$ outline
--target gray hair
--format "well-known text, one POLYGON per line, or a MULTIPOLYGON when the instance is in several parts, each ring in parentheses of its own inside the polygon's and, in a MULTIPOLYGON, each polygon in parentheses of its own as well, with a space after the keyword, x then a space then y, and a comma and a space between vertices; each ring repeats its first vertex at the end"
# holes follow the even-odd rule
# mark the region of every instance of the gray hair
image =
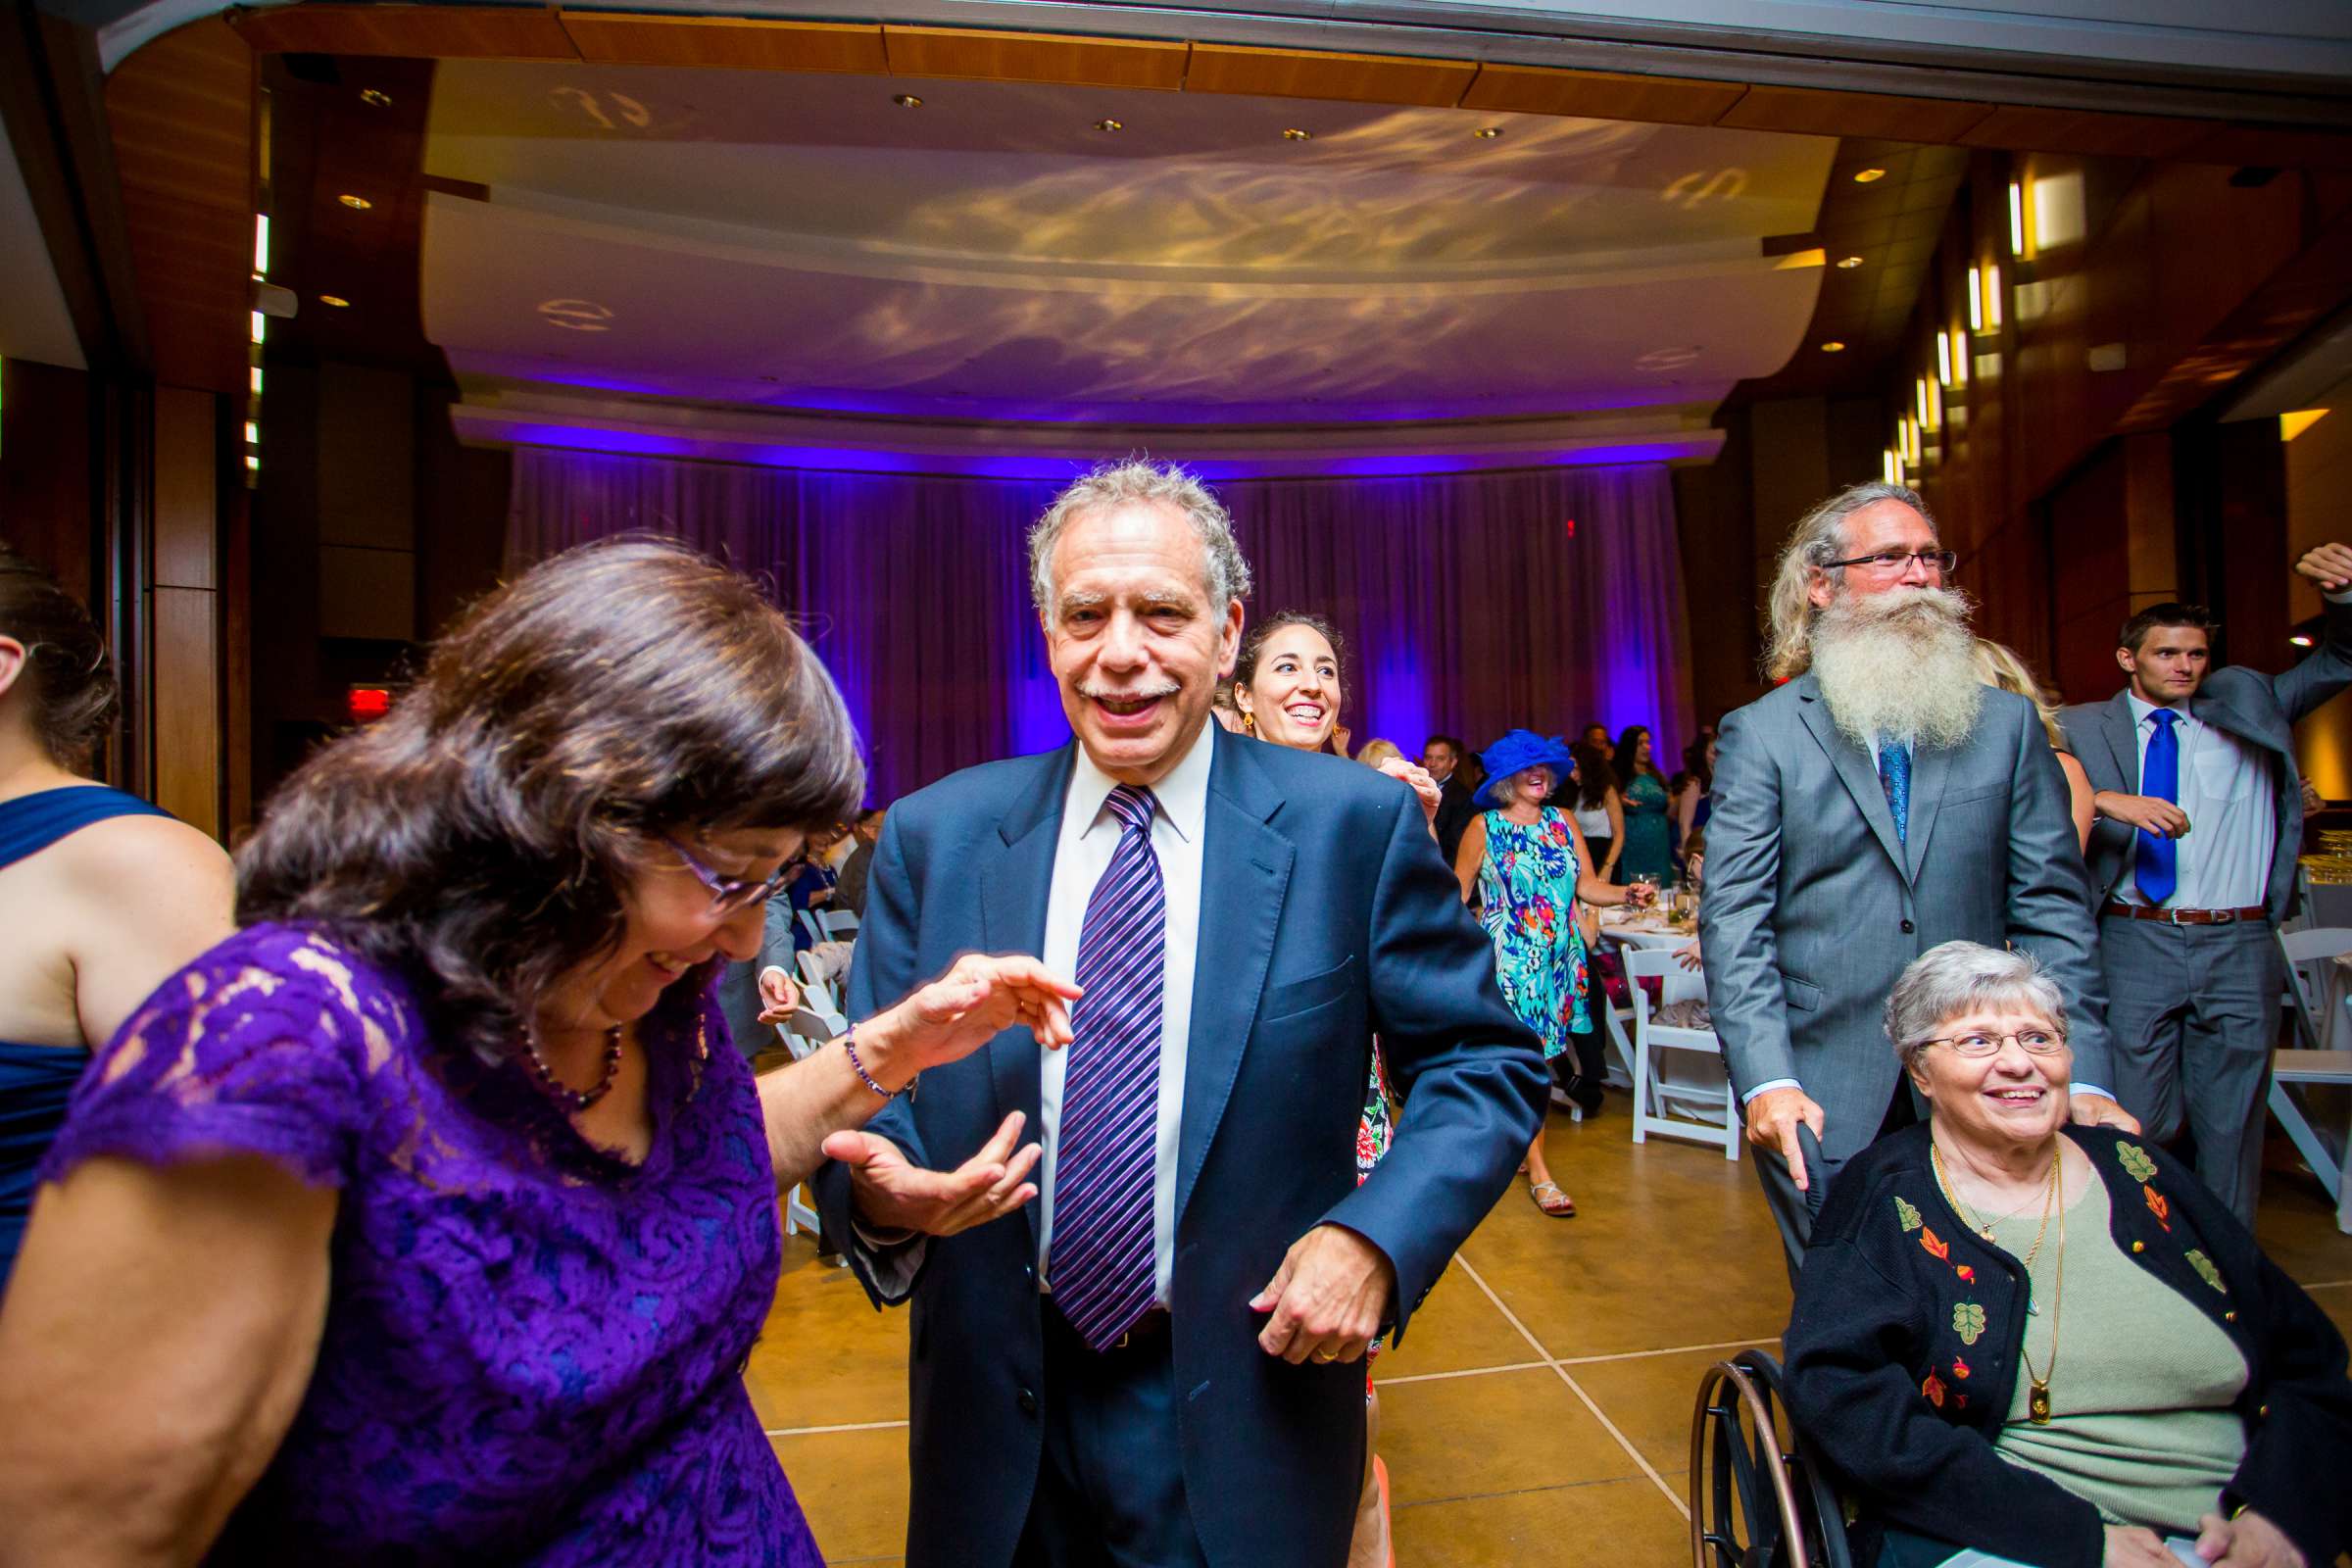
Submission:
POLYGON ((1936 1039, 1951 1018, 1972 1011, 2012 1005, 2040 1014, 2061 1038, 2069 1033, 2067 1009, 2061 990, 2030 954, 1958 940, 1941 944, 1908 964, 1885 1004, 1885 1029, 1906 1071, 1914 1067, 1928 1041, 1936 1039))
POLYGON ((1773 680, 1786 680, 1804 673, 1812 662, 1811 630, 1817 612, 1809 597, 1812 571, 1838 560, 1847 547, 1844 523, 1856 512, 1883 501, 1896 501, 1916 511, 1933 531, 1936 527, 1933 514, 1919 493, 1902 484, 1874 481, 1851 486, 1816 505, 1796 522, 1783 548, 1768 602, 1769 618, 1766 671, 1773 680))
POLYGON ((1236 542, 1230 514, 1201 481, 1180 466, 1133 459, 1102 464, 1061 490, 1030 531, 1027 539, 1033 599, 1041 614, 1051 615, 1054 599, 1051 558, 1068 524, 1079 513, 1140 501, 1162 504, 1178 512, 1200 537, 1203 552, 1203 580, 1212 612, 1221 612, 1230 600, 1248 597, 1252 586, 1250 568, 1236 542))

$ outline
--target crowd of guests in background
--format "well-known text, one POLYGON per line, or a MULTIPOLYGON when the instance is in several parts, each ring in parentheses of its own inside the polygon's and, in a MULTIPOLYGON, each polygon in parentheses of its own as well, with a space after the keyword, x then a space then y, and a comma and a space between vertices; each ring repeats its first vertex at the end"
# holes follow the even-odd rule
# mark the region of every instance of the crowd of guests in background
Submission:
POLYGON ((1221 504, 1183 469, 1128 462, 1077 480, 1032 531, 1029 574, 1073 742, 868 808, 857 737, 824 666, 753 582, 677 546, 638 538, 577 549, 529 569, 466 612, 388 716, 326 747, 283 788, 233 866, 212 842, 85 774, 115 701, 96 629, 45 572, 0 551, 0 908, 23 935, 0 966, 0 1562, 434 1560, 814 1564, 821 1559, 738 1375, 774 1294, 779 1194, 809 1184, 826 1236, 876 1303, 911 1306, 910 1566, 1391 1562, 1373 1359, 1519 1170, 1545 1215, 1577 1212, 1545 1159, 1546 1098, 1600 1104, 1598 909, 1644 906, 1677 878, 1696 890, 1708 1004, 1794 1286, 1789 1405, 1854 1504, 1858 1560, 1888 1565, 2315 1568, 2351 1542, 2352 1386, 2335 1329, 2252 1240, 2263 1084, 2304 801, 2289 726, 2352 681, 2352 549, 2328 544, 2297 565, 2329 599, 2325 646, 2284 675, 2210 669, 2211 617, 2157 605, 2123 627, 2113 701, 2060 710, 2013 652, 1978 638, 1924 502, 1898 485, 1854 486, 1798 522, 1771 592, 1773 692, 1690 738, 1671 776, 1646 726, 1349 747, 1348 649, 1330 622, 1296 609, 1245 623, 1250 575, 1221 504), (848 1028, 755 1077, 807 984, 844 987, 848 1028))

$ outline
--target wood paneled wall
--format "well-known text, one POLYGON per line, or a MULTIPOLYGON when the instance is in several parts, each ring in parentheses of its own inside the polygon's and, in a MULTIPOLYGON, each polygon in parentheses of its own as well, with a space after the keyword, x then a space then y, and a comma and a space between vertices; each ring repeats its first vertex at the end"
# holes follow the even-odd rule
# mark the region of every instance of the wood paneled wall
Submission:
POLYGON ((151 712, 155 802, 193 826, 219 838, 225 829, 224 731, 221 623, 220 426, 220 399, 207 391, 169 387, 158 389, 154 400, 153 458, 151 712))
MULTIPOLYGON (((2114 629, 2131 612, 2157 600, 2200 593, 2198 563, 2221 551, 2247 560, 2230 575, 2251 604, 2284 606, 2286 560, 2243 507, 2266 508, 2259 486, 2232 503, 2234 522, 2216 505, 2191 506, 2190 493, 2212 489, 2220 439, 2176 442, 2237 379, 2352 294, 2352 191, 2334 174, 2288 172, 2253 181, 2205 166, 1984 153, 1976 158, 1941 245, 1905 352, 1886 386, 1886 444, 1897 415, 1914 407, 1916 380, 1938 376, 1936 332, 1950 331, 1963 350, 1965 385, 1942 392, 1941 427, 1928 434, 1921 486, 1963 563, 1962 582, 1981 603, 1980 629, 2015 647, 2071 700, 2097 700, 2115 690, 2114 629), (2011 181, 2061 181, 2081 196, 2082 233, 2012 256, 2008 193, 2011 181), (1969 268, 2001 269, 1999 320, 1971 332, 1967 305, 1969 268)), ((2277 445, 2275 420, 2235 439, 2277 445)))

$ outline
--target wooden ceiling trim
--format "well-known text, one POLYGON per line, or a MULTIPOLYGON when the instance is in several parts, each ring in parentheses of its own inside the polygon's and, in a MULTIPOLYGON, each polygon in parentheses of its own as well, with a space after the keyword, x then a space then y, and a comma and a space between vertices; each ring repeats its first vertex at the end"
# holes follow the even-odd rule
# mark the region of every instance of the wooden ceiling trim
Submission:
POLYGON ((1181 90, 1185 81, 1190 46, 1182 42, 1090 37, 989 30, 888 25, 881 28, 889 74, 1030 82, 1164 91, 1181 90))
POLYGON ((297 52, 438 59, 578 60, 579 54, 553 8, 464 5, 346 5, 308 3, 232 13, 231 21, 256 52, 297 52))
POLYGON ((164 384, 233 393, 246 386, 254 217, 255 63, 250 49, 225 21, 211 17, 166 33, 125 60, 106 82, 105 102, 136 285, 150 339, 154 374, 164 384))
POLYGON ((1962 144, 2005 150, 2077 154, 2083 156, 2170 158, 2213 128, 2211 122, 2161 117, 2069 111, 2009 105, 1999 106, 1960 136, 1962 144))
POLYGON ((885 74, 890 70, 880 25, 573 11, 560 11, 558 22, 583 61, 602 64, 720 68, 763 71, 885 74))
POLYGON ((1459 102, 1462 109, 1692 125, 1712 125, 1749 90, 1744 84, 1673 77, 1505 65, 1485 64, 1459 102))
POLYGON ((1910 142, 1954 143, 1994 111, 1990 104, 1756 84, 1714 123, 1728 127, 1846 137, 1880 137, 1910 142))
POLYGON ((1429 107, 1452 107, 1460 103, 1480 70, 1473 62, 1195 43, 1184 86, 1187 91, 1429 107))

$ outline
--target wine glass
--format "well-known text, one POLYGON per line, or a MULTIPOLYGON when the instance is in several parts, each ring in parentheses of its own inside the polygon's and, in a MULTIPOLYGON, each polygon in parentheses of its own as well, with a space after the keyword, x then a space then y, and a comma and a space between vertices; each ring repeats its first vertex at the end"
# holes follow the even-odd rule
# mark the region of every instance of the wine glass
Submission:
POLYGON ((1634 899, 1638 906, 1644 910, 1656 910, 1661 878, 1654 872, 1642 872, 1629 877, 1629 888, 1635 891, 1634 899))

